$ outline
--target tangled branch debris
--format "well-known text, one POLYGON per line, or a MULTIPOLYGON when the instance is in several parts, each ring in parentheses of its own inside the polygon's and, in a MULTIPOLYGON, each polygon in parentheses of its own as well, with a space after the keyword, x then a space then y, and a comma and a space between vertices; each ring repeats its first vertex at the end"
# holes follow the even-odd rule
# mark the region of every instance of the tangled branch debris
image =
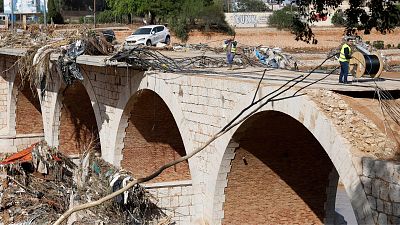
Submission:
POLYGON ((26 149, 7 158, 0 163, 2 182, 0 186, 1 191, 0 204, 0 214, 2 214, 2 221, 6 224, 20 224, 24 223, 31 224, 46 224, 50 221, 54 221, 58 215, 69 208, 68 201, 72 184, 72 171, 74 164, 66 157, 59 152, 54 148, 50 148, 44 141, 31 146, 26 149))
POLYGON ((27 81, 33 91, 39 86, 41 90, 41 95, 43 98, 49 80, 51 79, 51 69, 52 65, 50 59, 51 54, 60 54, 57 64, 57 72, 63 79, 68 86, 76 79, 83 80, 79 67, 76 63, 76 57, 82 54, 95 55, 108 55, 114 51, 112 44, 108 43, 103 34, 94 32, 89 30, 77 30, 73 31, 57 32, 58 36, 46 36, 47 33, 40 34, 28 33, 18 33, 14 35, 7 33, 0 35, 0 47, 22 47, 31 46, 25 55, 20 58, 18 62, 18 71, 21 78, 21 87, 27 81), (32 40, 32 43, 28 43, 27 40, 32 40))
MULTIPOLYGON (((212 57, 204 55, 191 57, 187 57, 180 59, 174 59, 167 56, 156 50, 155 50, 138 46, 132 49, 119 52, 109 59, 109 61, 113 61, 124 62, 137 68, 142 70, 146 70, 150 69, 154 70, 158 70, 166 72, 171 72, 188 71, 197 68, 202 68, 206 67, 211 68, 221 67, 226 65, 226 57, 212 57)), ((273 68, 292 69, 297 69, 297 61, 291 56, 282 52, 282 50, 278 48, 272 48, 263 47, 265 48, 243 49, 237 56, 234 61, 235 65, 244 67, 249 66, 256 66, 273 68)), ((202 50, 209 51, 210 49, 203 46, 202 50)), ((217 47, 213 51, 218 52, 217 47)))
MULTIPOLYGON (((117 169, 104 161, 91 150, 80 159, 77 166, 55 148, 51 148, 44 142, 39 142, 22 151, 8 157, 0 163, 2 172, 1 176, 0 213, 2 220, 5 224, 51 224, 65 211, 76 204, 80 204, 90 202, 121 188, 134 179, 129 173, 117 169)), ((92 224, 96 223, 115 224, 155 224, 166 215, 154 204, 155 200, 141 185, 137 185, 115 198, 115 200, 75 215, 74 219, 70 221, 76 224, 92 224)))

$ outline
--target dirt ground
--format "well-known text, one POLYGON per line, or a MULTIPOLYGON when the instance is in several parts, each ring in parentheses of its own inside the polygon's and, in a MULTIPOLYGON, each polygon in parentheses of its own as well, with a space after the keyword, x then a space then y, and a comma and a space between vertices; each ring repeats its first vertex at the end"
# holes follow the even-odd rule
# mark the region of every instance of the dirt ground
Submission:
MULTIPOLYGON (((340 45, 343 34, 343 28, 335 28, 314 28, 314 32, 318 41, 318 44, 314 45, 295 40, 294 35, 287 31, 278 30, 273 28, 258 28, 236 29, 236 40, 242 45, 248 45, 252 46, 263 45, 280 47, 286 50, 306 50, 320 52, 334 48, 340 45)), ((387 44, 394 44, 397 46, 400 42, 399 37, 400 33, 400 29, 397 29, 392 33, 384 35, 374 32, 370 35, 361 35, 365 41, 383 40, 387 44)), ((211 46, 214 41, 216 45, 222 45, 216 40, 222 40, 228 36, 225 35, 217 34, 210 36, 203 35, 199 32, 194 32, 190 35, 189 43, 210 42, 211 46)))
MULTIPOLYGON (((239 42, 240 47, 264 45, 274 47, 280 47, 287 51, 323 52, 339 46, 343 35, 344 28, 326 27, 314 27, 314 32, 319 43, 315 45, 305 43, 300 41, 296 41, 294 35, 288 31, 278 30, 274 28, 244 28, 236 29, 236 35, 235 39, 239 42)), ((189 39, 187 43, 192 44, 207 44, 211 47, 221 47, 223 40, 231 36, 225 34, 217 33, 204 33, 197 31, 191 31, 189 39)), ((400 30, 398 27, 394 32, 384 35, 381 34, 375 31, 368 35, 359 34, 366 41, 384 40, 385 45, 389 44, 397 46, 400 42, 399 35, 400 37, 400 30)), ((116 32, 118 41, 122 41, 138 26, 130 26, 130 30, 116 32)), ((177 44, 182 42, 173 35, 172 40, 172 44, 177 44)))

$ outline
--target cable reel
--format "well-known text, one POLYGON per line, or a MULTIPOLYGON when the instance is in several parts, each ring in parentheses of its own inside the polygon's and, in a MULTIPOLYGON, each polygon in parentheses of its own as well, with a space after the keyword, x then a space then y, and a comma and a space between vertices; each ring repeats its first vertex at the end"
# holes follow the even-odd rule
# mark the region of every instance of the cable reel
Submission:
POLYGON ((350 60, 351 71, 353 75, 357 78, 360 78, 365 75, 369 75, 372 78, 379 78, 382 73, 384 65, 382 57, 378 54, 377 53, 371 54, 364 54, 359 51, 357 51, 352 54, 352 58, 350 60))

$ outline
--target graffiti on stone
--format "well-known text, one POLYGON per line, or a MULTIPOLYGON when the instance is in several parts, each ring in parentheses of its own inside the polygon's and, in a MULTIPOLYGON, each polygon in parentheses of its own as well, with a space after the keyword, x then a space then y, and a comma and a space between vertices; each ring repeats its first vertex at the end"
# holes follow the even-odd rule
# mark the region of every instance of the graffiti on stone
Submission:
POLYGON ((234 15, 234 20, 236 24, 257 24, 257 16, 255 15, 247 14, 244 14, 240 15, 234 15))
POLYGON ((267 26, 267 23, 269 14, 265 13, 227 13, 226 17, 228 22, 229 23, 233 26, 244 27, 263 27, 267 26))

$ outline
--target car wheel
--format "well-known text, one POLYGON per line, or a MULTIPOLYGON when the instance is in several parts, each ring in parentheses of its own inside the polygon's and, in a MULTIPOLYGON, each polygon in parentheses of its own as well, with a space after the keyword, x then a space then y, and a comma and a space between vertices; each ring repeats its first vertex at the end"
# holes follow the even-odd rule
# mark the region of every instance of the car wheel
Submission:
POLYGON ((147 46, 151 46, 152 45, 151 40, 147 40, 146 45, 147 46))
POLYGON ((170 38, 170 36, 166 36, 165 40, 165 44, 169 45, 171 41, 170 38))

